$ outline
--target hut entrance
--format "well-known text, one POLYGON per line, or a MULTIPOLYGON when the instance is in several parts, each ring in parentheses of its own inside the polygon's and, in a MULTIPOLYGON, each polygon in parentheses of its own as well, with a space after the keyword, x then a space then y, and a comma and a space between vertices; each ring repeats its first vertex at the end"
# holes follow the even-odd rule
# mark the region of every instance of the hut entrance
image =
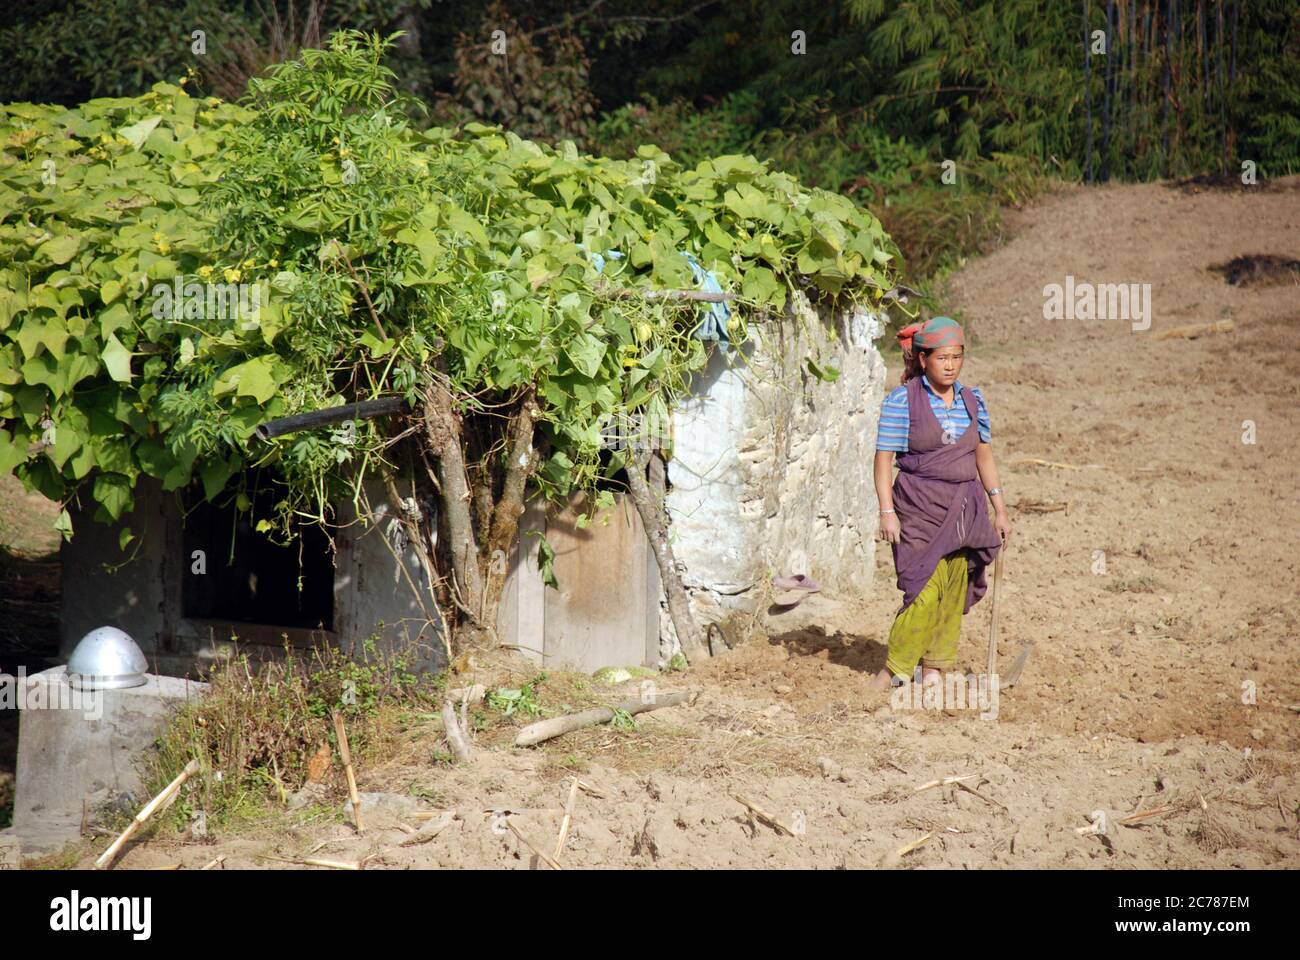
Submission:
POLYGON ((183 616, 188 619, 331 631, 334 625, 334 566, 329 535, 316 524, 299 524, 296 541, 281 546, 253 528, 253 517, 268 516, 277 494, 269 475, 251 477, 252 511, 238 511, 232 496, 227 503, 207 503, 194 490, 187 496, 183 535, 185 564, 189 565, 182 593, 183 616))

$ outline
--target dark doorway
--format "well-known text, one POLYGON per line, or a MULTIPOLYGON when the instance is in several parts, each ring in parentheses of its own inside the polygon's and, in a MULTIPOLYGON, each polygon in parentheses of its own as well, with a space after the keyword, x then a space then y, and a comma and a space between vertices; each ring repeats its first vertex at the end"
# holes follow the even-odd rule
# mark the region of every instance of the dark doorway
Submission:
POLYGON ((187 497, 183 539, 186 570, 182 594, 183 612, 185 618, 259 624, 279 627, 332 630, 334 565, 328 535, 316 524, 301 524, 296 527, 297 538, 289 545, 279 545, 254 528, 255 518, 268 516, 279 494, 272 475, 265 471, 248 475, 248 492, 253 509, 239 512, 233 495, 210 504, 192 491, 187 497), (192 572, 196 551, 203 551, 207 572, 200 576, 192 572))

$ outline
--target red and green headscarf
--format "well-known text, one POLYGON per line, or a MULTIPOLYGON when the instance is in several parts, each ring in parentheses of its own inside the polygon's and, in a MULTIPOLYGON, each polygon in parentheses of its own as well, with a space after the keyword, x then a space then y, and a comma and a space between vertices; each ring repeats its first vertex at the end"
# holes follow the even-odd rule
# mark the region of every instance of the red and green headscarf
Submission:
POLYGON ((931 350, 946 346, 964 346, 964 336, 961 326, 950 318, 941 316, 931 319, 923 324, 913 324, 899 331, 897 337, 905 357, 911 358, 914 349, 931 350))

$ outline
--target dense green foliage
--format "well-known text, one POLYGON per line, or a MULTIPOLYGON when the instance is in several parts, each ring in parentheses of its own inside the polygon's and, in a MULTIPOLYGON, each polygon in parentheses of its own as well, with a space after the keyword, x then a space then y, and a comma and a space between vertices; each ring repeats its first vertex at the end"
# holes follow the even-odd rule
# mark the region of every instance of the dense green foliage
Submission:
MULTIPOLYGON (((408 31, 391 59, 397 87, 433 106, 429 119, 445 127, 479 119, 552 144, 568 137, 593 154, 632 157, 640 143, 654 143, 687 166, 718 154, 751 153, 813 185, 843 193, 880 216, 901 247, 910 274, 920 281, 998 235, 1000 204, 1022 200, 1050 177, 1095 180, 1237 173, 1247 159, 1266 177, 1300 171, 1300 8, 1290 0, 915 0, 904 3, 862 0, 816 5, 798 0, 742 0, 724 5, 688 0, 612 0, 575 4, 551 0, 319 0, 322 31, 339 26, 408 31), (945 159, 960 164, 954 184, 940 181, 945 159), (1094 52, 1096 30, 1106 32, 1106 52, 1094 52), (494 51, 495 35, 508 40, 505 56, 494 51)), ((192 0, 161 7, 146 0, 42 0, 0 15, 0 98, 77 102, 93 95, 136 93, 193 67, 207 91, 229 89, 280 47, 311 40, 280 29, 284 17, 314 9, 305 0, 247 0, 219 5, 192 0), (209 33, 208 54, 193 56, 187 39, 196 27, 209 33)))
POLYGON ((118 519, 129 509, 138 476, 157 477, 169 491, 198 478, 211 499, 247 464, 273 464, 288 481, 276 520, 285 525, 295 512, 324 519, 324 506, 370 471, 389 468, 390 439, 376 420, 330 434, 304 433, 264 443, 251 438, 257 424, 278 416, 397 392, 417 403, 435 380, 450 389, 464 415, 483 426, 482 456, 500 458, 498 412, 535 389, 544 466, 532 479, 546 494, 590 487, 621 463, 601 458, 600 424, 611 414, 664 414, 706 352, 691 332, 701 319, 696 304, 625 294, 636 290, 691 288, 690 252, 738 297, 730 338, 744 340, 747 319, 785 306, 792 290, 873 303, 892 285, 894 249, 877 220, 844 198, 813 189, 746 156, 720 156, 687 168, 652 146, 626 161, 586 157, 569 142, 553 149, 489 127, 414 130, 383 66, 379 39, 340 33, 326 50, 309 50, 254 84, 246 106, 189 97, 182 87, 161 83, 143 97, 93 101, 75 109, 8 105, 0 121, 0 465, 54 500, 65 501, 78 490, 94 499, 101 519, 118 519), (219 310, 190 290, 221 283, 264 284, 270 298, 256 311, 219 310))
POLYGON ((688 43, 654 62, 641 79, 642 101, 605 111, 595 135, 602 151, 620 155, 637 142, 655 142, 673 155, 690 159, 697 152, 748 151, 798 175, 803 181, 852 196, 879 216, 904 253, 909 274, 921 280, 997 235, 999 204, 1024 200, 1050 176, 1077 179, 1180 177, 1204 173, 1240 174, 1242 161, 1253 161, 1262 177, 1300 171, 1300 7, 1286 0, 1244 4, 1230 0, 1117 0, 922 0, 889 4, 874 0, 819 6, 779 1, 730 5, 688 43), (795 29, 806 35, 806 54, 791 53, 795 29), (942 182, 943 160, 956 162, 955 183, 942 182), (1090 53, 1110 17, 1104 52, 1090 53))

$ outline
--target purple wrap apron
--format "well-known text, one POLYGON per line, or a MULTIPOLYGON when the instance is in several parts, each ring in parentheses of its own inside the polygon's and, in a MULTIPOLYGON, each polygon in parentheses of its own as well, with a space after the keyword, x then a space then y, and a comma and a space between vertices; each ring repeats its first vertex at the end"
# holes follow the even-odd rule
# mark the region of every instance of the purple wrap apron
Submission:
POLYGON ((905 609, 926 586, 943 556, 968 547, 968 589, 963 612, 967 612, 986 592, 985 568, 995 560, 1002 541, 991 523, 986 494, 976 472, 976 449, 979 442, 976 401, 969 387, 964 386, 961 396, 971 421, 968 428, 952 442, 944 443, 944 432, 932 408, 925 388, 919 375, 906 383, 909 412, 909 452, 897 456, 898 473, 893 488, 893 503, 901 525, 900 543, 892 545, 898 586, 903 592, 905 609))

